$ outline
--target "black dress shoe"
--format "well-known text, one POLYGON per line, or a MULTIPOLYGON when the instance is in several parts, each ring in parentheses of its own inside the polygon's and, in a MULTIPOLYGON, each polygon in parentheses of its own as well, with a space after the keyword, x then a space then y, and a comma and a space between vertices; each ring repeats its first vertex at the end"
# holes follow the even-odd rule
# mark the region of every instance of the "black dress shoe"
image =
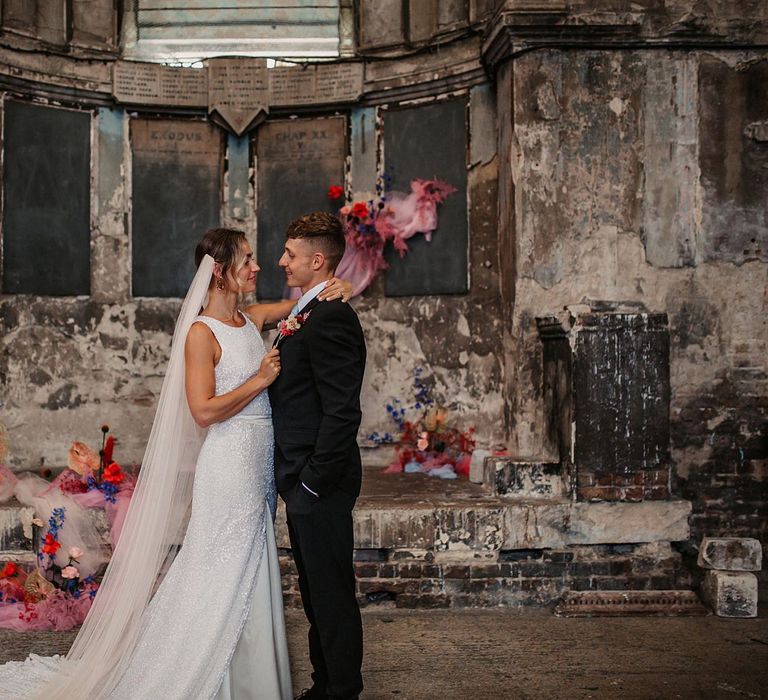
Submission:
POLYGON ((313 687, 314 688, 308 688, 303 690, 300 695, 295 698, 295 700, 326 700, 326 694, 313 687))

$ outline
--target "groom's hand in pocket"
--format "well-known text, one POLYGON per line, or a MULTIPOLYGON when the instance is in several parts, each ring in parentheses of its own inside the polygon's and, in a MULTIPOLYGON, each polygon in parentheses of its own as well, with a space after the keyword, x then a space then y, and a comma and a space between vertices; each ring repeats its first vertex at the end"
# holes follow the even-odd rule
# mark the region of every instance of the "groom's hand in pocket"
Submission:
POLYGON ((299 515, 309 513, 315 504, 320 500, 318 496, 311 493, 300 480, 298 481, 292 491, 290 499, 286 501, 286 509, 289 514, 299 515))

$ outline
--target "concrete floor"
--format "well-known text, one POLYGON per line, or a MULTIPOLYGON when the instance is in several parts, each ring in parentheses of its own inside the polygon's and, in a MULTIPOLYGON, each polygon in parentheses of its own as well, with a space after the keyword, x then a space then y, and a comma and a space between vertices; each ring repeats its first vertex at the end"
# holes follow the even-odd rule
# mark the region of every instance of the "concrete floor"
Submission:
MULTIPOLYGON (((558 619, 545 609, 529 609, 409 611, 382 609, 364 611, 366 700, 549 699, 579 699, 768 698, 768 610, 763 606, 759 620, 727 620, 714 617, 668 618, 558 619)), ((47 654, 65 653, 75 633, 11 633, 0 630, 0 661, 23 658, 30 651, 47 654)), ((309 669, 305 646, 306 625, 300 611, 287 611, 287 622, 296 693, 308 683, 309 669)))

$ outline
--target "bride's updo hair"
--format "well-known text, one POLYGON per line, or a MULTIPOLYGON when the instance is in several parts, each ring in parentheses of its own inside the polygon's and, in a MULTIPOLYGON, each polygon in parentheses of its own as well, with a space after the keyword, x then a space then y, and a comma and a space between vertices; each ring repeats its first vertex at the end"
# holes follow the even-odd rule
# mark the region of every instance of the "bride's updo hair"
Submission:
POLYGON ((222 265, 222 276, 226 277, 230 272, 235 279, 236 274, 245 261, 243 249, 246 238, 245 233, 241 230, 225 228, 217 228, 207 231, 195 248, 195 264, 197 268, 206 254, 211 255, 214 261, 222 265))

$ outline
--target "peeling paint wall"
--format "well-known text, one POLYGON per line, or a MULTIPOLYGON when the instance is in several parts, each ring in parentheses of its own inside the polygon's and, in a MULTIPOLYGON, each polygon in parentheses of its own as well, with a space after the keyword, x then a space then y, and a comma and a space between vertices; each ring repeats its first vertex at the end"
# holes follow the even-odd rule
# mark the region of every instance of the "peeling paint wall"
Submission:
MULTIPOLYGON (((21 295, 0 296, 0 384, 0 415, 10 434, 10 466, 19 469, 63 465, 72 439, 97 444, 101 424, 109 424, 118 437, 117 458, 126 463, 140 463, 161 385, 179 300, 143 299, 131 296, 131 155, 129 117, 124 110, 103 108, 93 115, 94 151, 92 170, 91 293, 89 297, 46 298, 21 295)), ((495 141, 486 137, 472 143, 473 162, 468 171, 471 292, 467 295, 386 298, 382 278, 355 303, 367 337, 369 358, 363 397, 362 445, 370 447, 367 434, 394 430, 385 406, 395 396, 410 404, 413 396, 413 371, 420 366, 436 400, 448 406, 461 426, 478 426, 478 438, 485 446, 503 442, 502 367, 499 352, 501 327, 496 246, 496 168, 495 141)), ((242 140, 229 139, 222 221, 247 231, 258 251, 258 236, 254 236, 256 204, 252 177, 242 140)), ((469 100, 471 114, 486 125, 494 119, 491 87, 473 90, 469 100)), ((373 161, 353 159, 354 175, 363 182, 373 161)), ((369 449, 367 458, 376 464, 386 459, 389 452, 369 449)), ((263 267, 277 261, 259 260, 263 267)))
POLYGON ((516 96, 507 117, 514 128, 514 229, 516 257, 510 357, 507 362, 512 453, 550 460, 557 453, 540 426, 544 424, 540 343, 533 318, 568 307, 577 312, 592 309, 636 310, 669 313, 671 335, 672 454, 677 476, 673 490, 693 500, 695 533, 749 534, 766 537, 765 489, 768 442, 766 351, 768 347, 767 178, 768 153, 762 127, 768 117, 768 96, 764 90, 768 56, 764 53, 701 51, 584 51, 540 50, 512 60, 509 89, 516 96))
MULTIPOLYGON (((473 0, 466 15, 447 23, 420 6, 408 27, 393 24, 377 35, 383 42, 358 46, 360 54, 377 54, 365 66, 365 98, 350 110, 350 177, 353 190, 372 190, 376 165, 376 112, 379 106, 469 93, 468 176, 470 293, 466 295, 386 298, 381 279, 356 303, 370 347, 361 435, 389 428, 385 405, 391 397, 409 398, 413 369, 423 365, 436 397, 458 412, 460 421, 478 426, 480 441, 491 445, 506 437, 513 459, 550 463, 558 460, 557 433, 546 429, 542 350, 534 319, 570 308, 574 314, 597 310, 666 313, 670 322, 673 491, 693 501, 695 533, 766 535, 765 484, 767 476, 768 222, 768 54, 768 9, 761 0, 561 1, 551 3, 473 0), (498 8, 497 22, 482 24, 498 8)), ((74 2, 73 42, 58 47, 37 41, 35 14, 3 12, 0 77, 4 89, 50 100, 73 100, 94 107, 90 298, 0 297, 0 412, 9 429, 14 468, 63 463, 70 439, 96 440, 101 423, 109 423, 122 439, 116 456, 126 462, 140 461, 160 386, 178 301, 132 299, 130 289, 130 158, 127 118, 111 99, 111 62, 117 54, 111 2, 99 0, 98 28, 86 28, 82 8, 95 3, 74 2)), ((255 245, 255 191, 247 144, 229 139, 221 221, 246 229, 255 245)), ((403 3, 390 3, 396 17, 403 3)))

